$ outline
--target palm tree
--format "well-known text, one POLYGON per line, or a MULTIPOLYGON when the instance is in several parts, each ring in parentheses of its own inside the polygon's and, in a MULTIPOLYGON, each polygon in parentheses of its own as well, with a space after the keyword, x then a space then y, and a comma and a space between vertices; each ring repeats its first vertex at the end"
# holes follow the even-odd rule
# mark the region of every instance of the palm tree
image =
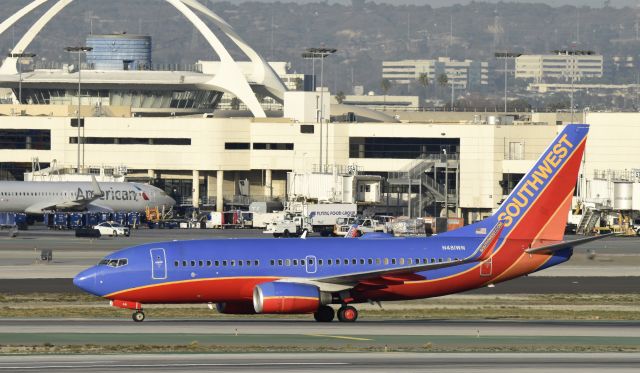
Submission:
POLYGON ((390 80, 385 78, 386 79, 382 79, 381 83, 381 87, 383 91, 384 94, 383 99, 384 100, 383 111, 386 111, 386 97, 387 93, 391 87, 393 85, 392 84, 390 80))
POLYGON ((423 72, 424 73, 420 73, 418 79, 417 79, 419 84, 423 87, 424 91, 424 101, 422 102, 426 101, 427 93, 427 88, 429 85, 429 77, 427 73, 423 72))

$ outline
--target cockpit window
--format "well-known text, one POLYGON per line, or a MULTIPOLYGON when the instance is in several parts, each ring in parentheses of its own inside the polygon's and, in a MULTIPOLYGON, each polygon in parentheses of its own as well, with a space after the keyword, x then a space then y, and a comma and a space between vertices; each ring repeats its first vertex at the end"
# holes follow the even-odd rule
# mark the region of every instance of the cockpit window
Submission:
POLYGON ((101 260, 98 264, 99 265, 105 265, 111 267, 119 267, 126 266, 128 263, 128 259, 124 258, 118 259, 106 259, 106 258, 101 260))

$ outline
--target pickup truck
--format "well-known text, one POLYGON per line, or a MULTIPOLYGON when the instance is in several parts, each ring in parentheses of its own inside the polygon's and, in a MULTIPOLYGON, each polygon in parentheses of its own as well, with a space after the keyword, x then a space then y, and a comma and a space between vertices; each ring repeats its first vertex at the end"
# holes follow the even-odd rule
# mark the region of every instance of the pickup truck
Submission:
POLYGON ((356 229, 361 235, 365 233, 378 232, 384 232, 384 226, 380 224, 375 220, 370 218, 361 218, 357 219, 351 218, 347 218, 341 221, 345 222, 339 226, 336 224, 337 228, 334 228, 334 235, 345 236, 351 227, 351 226, 356 225, 356 229))
POLYGON ((301 216, 287 216, 285 219, 267 223, 266 228, 263 232, 265 234, 271 234, 277 238, 282 237, 286 238, 291 237, 299 237, 306 230, 310 232, 314 229, 307 221, 307 219, 301 216))

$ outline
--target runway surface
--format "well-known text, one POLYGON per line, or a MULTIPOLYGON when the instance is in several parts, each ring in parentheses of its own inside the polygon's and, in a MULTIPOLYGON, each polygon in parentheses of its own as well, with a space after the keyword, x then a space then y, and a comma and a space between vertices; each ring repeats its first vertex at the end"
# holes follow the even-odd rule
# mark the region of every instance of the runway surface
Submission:
POLYGON ((288 335, 393 336, 470 336, 475 338, 492 336, 571 337, 617 337, 640 338, 640 321, 514 321, 492 320, 471 321, 429 320, 406 320, 372 321, 360 320, 354 323, 320 323, 310 320, 293 319, 289 320, 253 320, 249 317, 243 320, 154 320, 150 319, 140 323, 134 323, 130 318, 116 319, 0 319, 0 334, 15 333, 50 334, 62 333, 97 334, 110 333, 130 335, 151 334, 190 334, 234 336, 259 335, 267 336, 288 335))
POLYGON ((208 371, 243 372, 280 372, 284 371, 309 372, 378 372, 401 371, 460 372, 553 372, 557 371, 570 372, 635 372, 640 364, 640 354, 599 353, 593 354, 556 353, 550 354, 523 353, 501 354, 454 353, 444 354, 420 353, 270 353, 268 354, 200 354, 179 355, 175 354, 155 355, 109 355, 0 357, 0 371, 24 372, 29 371, 84 371, 99 372, 132 371, 152 372, 161 371, 197 372, 208 371))

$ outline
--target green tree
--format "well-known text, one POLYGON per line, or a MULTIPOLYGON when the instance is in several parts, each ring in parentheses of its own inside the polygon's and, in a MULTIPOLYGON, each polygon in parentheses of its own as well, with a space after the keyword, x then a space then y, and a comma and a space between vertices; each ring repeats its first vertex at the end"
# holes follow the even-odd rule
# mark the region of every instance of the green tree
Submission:
POLYGON ((386 79, 382 79, 381 83, 381 87, 383 91, 383 111, 386 111, 386 96, 388 92, 392 85, 391 81, 390 80, 385 78, 386 79))
POLYGON ((424 95, 422 102, 426 101, 427 95, 427 88, 429 85, 429 78, 428 74, 423 72, 424 73, 420 73, 418 79, 417 79, 419 84, 423 87, 424 95))
POLYGON ((343 91, 339 91, 335 96, 336 101, 340 104, 342 104, 346 96, 345 95, 343 91))
POLYGON ((438 76, 437 81, 440 87, 446 87, 449 81, 447 75, 443 73, 438 76))
POLYGON ((240 101, 237 97, 233 97, 231 100, 230 105, 233 110, 239 110, 240 105, 240 101))

